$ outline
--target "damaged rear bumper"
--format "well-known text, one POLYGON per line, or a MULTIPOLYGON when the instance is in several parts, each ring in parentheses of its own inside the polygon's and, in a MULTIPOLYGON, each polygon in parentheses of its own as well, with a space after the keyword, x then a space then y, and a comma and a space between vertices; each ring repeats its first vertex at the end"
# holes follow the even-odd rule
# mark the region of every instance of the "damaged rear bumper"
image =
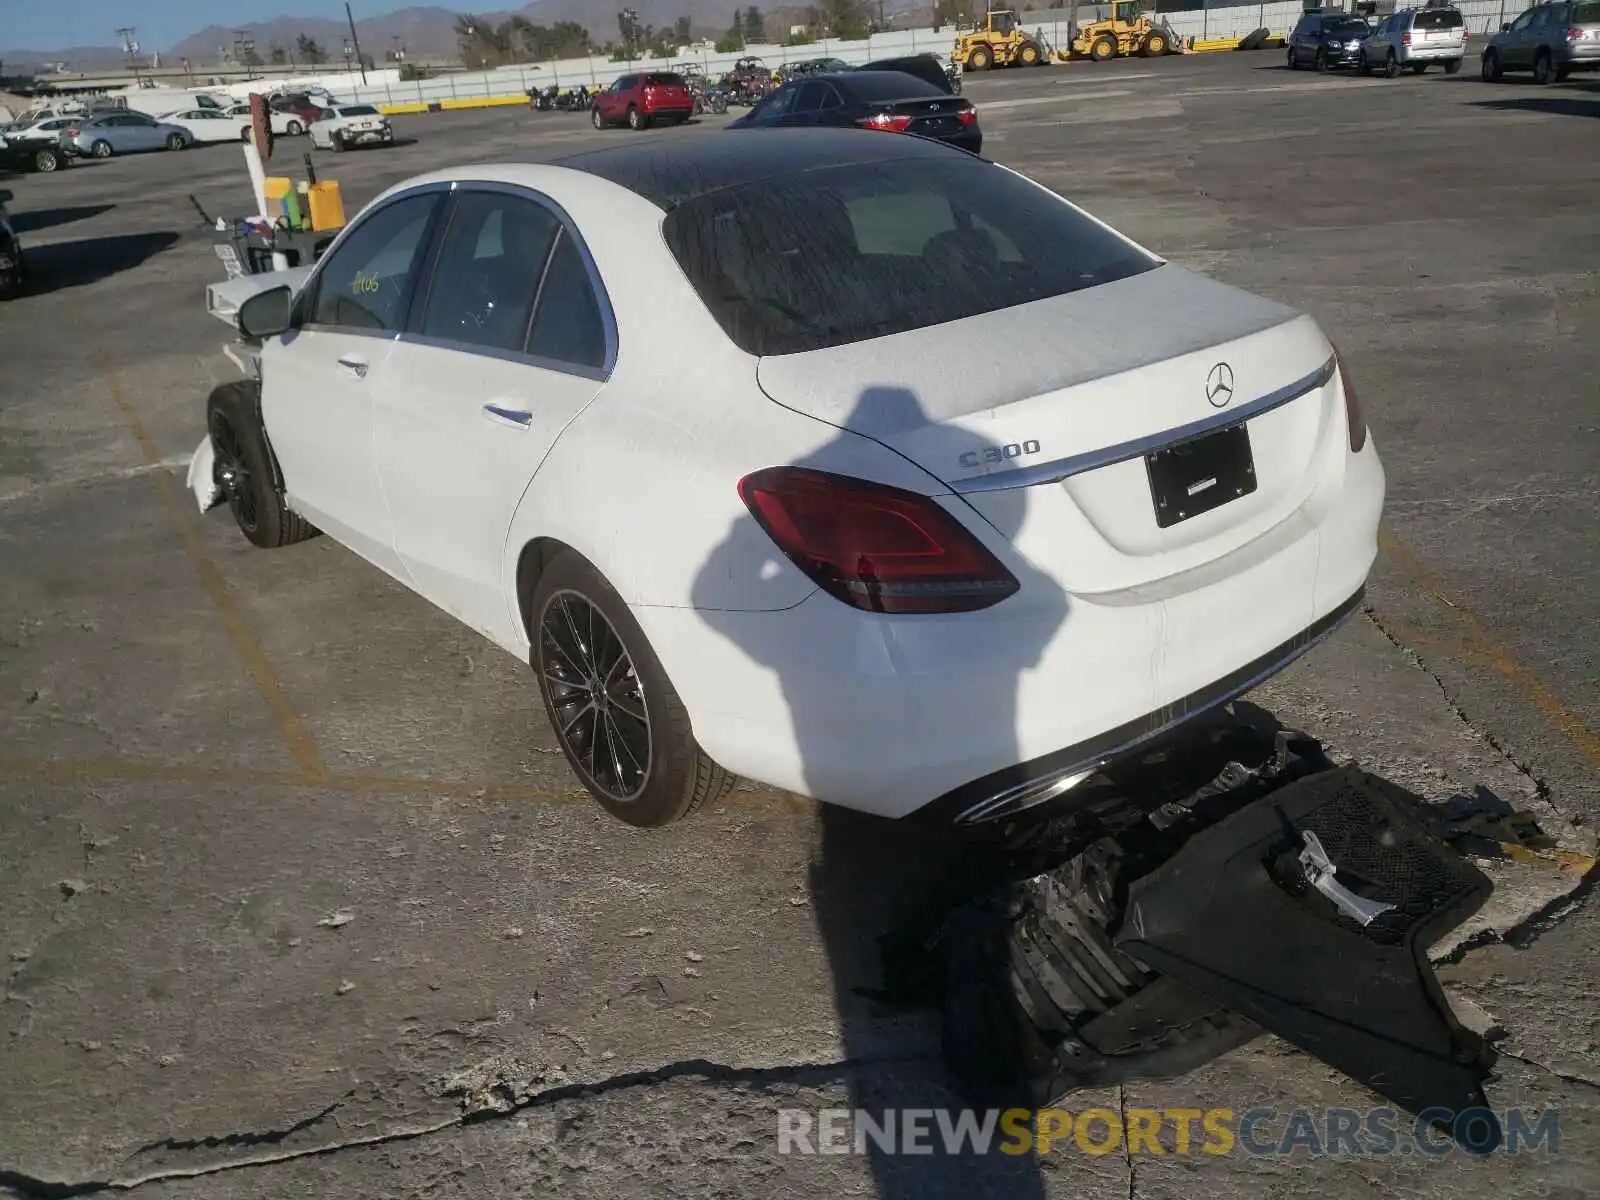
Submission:
POLYGON ((945 931, 947 1057, 973 1099, 1042 1106, 1080 1088, 1182 1074, 1268 1030, 1453 1135, 1466 1111, 1476 1118, 1473 1152, 1493 1150, 1502 1138, 1482 1088, 1496 1057, 1486 1042, 1455 1019, 1427 959, 1427 948, 1476 911, 1491 891, 1489 879, 1422 825, 1415 796, 1358 768, 1258 773, 1236 766, 1182 804, 1166 805, 1113 835, 1099 838, 1067 861, 960 911, 945 931))

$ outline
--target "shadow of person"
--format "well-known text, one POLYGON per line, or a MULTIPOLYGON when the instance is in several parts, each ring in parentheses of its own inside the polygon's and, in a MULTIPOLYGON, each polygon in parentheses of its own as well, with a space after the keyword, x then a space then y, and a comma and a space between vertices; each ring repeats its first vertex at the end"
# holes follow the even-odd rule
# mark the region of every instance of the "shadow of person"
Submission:
MULTIPOLYGON (((696 576, 694 606, 707 625, 775 674, 805 792, 826 803, 860 763, 885 758, 898 765, 884 775, 882 811, 895 812, 933 800, 931 780, 940 792, 1020 761, 1018 693, 1069 615, 1065 592, 1008 545, 1026 522, 1026 489, 987 493, 982 514, 959 498, 945 497, 967 528, 982 529, 1020 585, 1013 595, 985 610, 939 614, 858 611, 820 590, 800 604, 841 606, 834 646, 795 644, 795 631, 818 626, 779 618, 765 624, 716 607, 730 579, 746 594, 772 593, 772 611, 792 606, 792 595, 775 582, 784 554, 751 515, 739 518, 696 576), (941 778, 928 763, 955 764, 941 778)), ((984 865, 978 842, 927 822, 888 819, 823 803, 810 868, 812 902, 829 964, 850 1076, 851 1104, 882 1130, 894 1114, 894 1152, 884 1151, 876 1137, 855 1132, 853 1151, 867 1153, 880 1197, 1002 1195, 1023 1198, 1045 1194, 1032 1154, 1000 1153, 1006 1134, 996 1126, 987 1152, 946 1142, 937 1113, 918 1118, 928 1152, 904 1153, 906 1110, 944 1109, 946 1121, 958 1121, 962 1104, 938 1058, 937 997, 905 998, 912 990, 880 952, 878 940, 970 894, 984 865), (900 1012, 885 999, 900 996, 900 1012)), ((901 387, 875 386, 863 391, 834 439, 791 465, 842 474, 878 441, 920 430, 919 445, 944 446, 922 460, 956 463, 964 452, 984 449, 981 437, 946 426, 933 429, 915 394, 901 387)))

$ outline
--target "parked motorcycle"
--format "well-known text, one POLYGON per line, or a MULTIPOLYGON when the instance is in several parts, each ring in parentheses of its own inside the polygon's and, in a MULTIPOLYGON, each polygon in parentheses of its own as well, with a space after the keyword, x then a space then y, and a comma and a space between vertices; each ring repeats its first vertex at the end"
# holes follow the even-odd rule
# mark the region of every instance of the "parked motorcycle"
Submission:
POLYGON ((0 189, 0 299, 9 299, 20 293, 25 283, 27 269, 20 240, 10 222, 6 206, 13 200, 13 193, 8 190, 0 189))
POLYGON ((586 85, 582 85, 559 95, 556 102, 558 108, 564 111, 577 112, 587 111, 591 106, 594 95, 586 85))
POLYGON ((724 114, 728 111, 729 103, 729 95, 728 90, 719 84, 710 86, 706 91, 705 102, 706 109, 715 114, 724 114))
POLYGON ((541 89, 537 88, 529 89, 528 94, 531 108, 536 111, 552 111, 556 106, 556 102, 559 95, 559 87, 552 85, 541 89))

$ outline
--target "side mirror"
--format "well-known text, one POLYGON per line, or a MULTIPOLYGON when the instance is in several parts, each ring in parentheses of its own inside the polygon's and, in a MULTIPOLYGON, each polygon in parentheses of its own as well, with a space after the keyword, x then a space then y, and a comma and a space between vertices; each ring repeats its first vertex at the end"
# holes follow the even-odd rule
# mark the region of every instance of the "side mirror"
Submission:
POLYGON ((1509 32, 1511 28, 1511 24, 1508 22, 1503 22, 1500 27, 1501 32, 1509 32))
POLYGON ((292 290, 286 283, 252 296, 241 305, 237 314, 237 323, 241 332, 253 339, 264 340, 282 333, 291 328, 292 290))

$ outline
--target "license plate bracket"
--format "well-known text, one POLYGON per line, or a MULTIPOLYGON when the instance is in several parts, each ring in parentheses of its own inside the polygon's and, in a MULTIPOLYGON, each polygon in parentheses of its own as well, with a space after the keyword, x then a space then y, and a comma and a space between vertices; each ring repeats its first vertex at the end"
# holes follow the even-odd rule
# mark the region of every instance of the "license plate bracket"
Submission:
POLYGON ((1257 483, 1247 425, 1241 423, 1187 441, 1150 452, 1145 457, 1156 521, 1159 528, 1167 528, 1255 492, 1257 483))

